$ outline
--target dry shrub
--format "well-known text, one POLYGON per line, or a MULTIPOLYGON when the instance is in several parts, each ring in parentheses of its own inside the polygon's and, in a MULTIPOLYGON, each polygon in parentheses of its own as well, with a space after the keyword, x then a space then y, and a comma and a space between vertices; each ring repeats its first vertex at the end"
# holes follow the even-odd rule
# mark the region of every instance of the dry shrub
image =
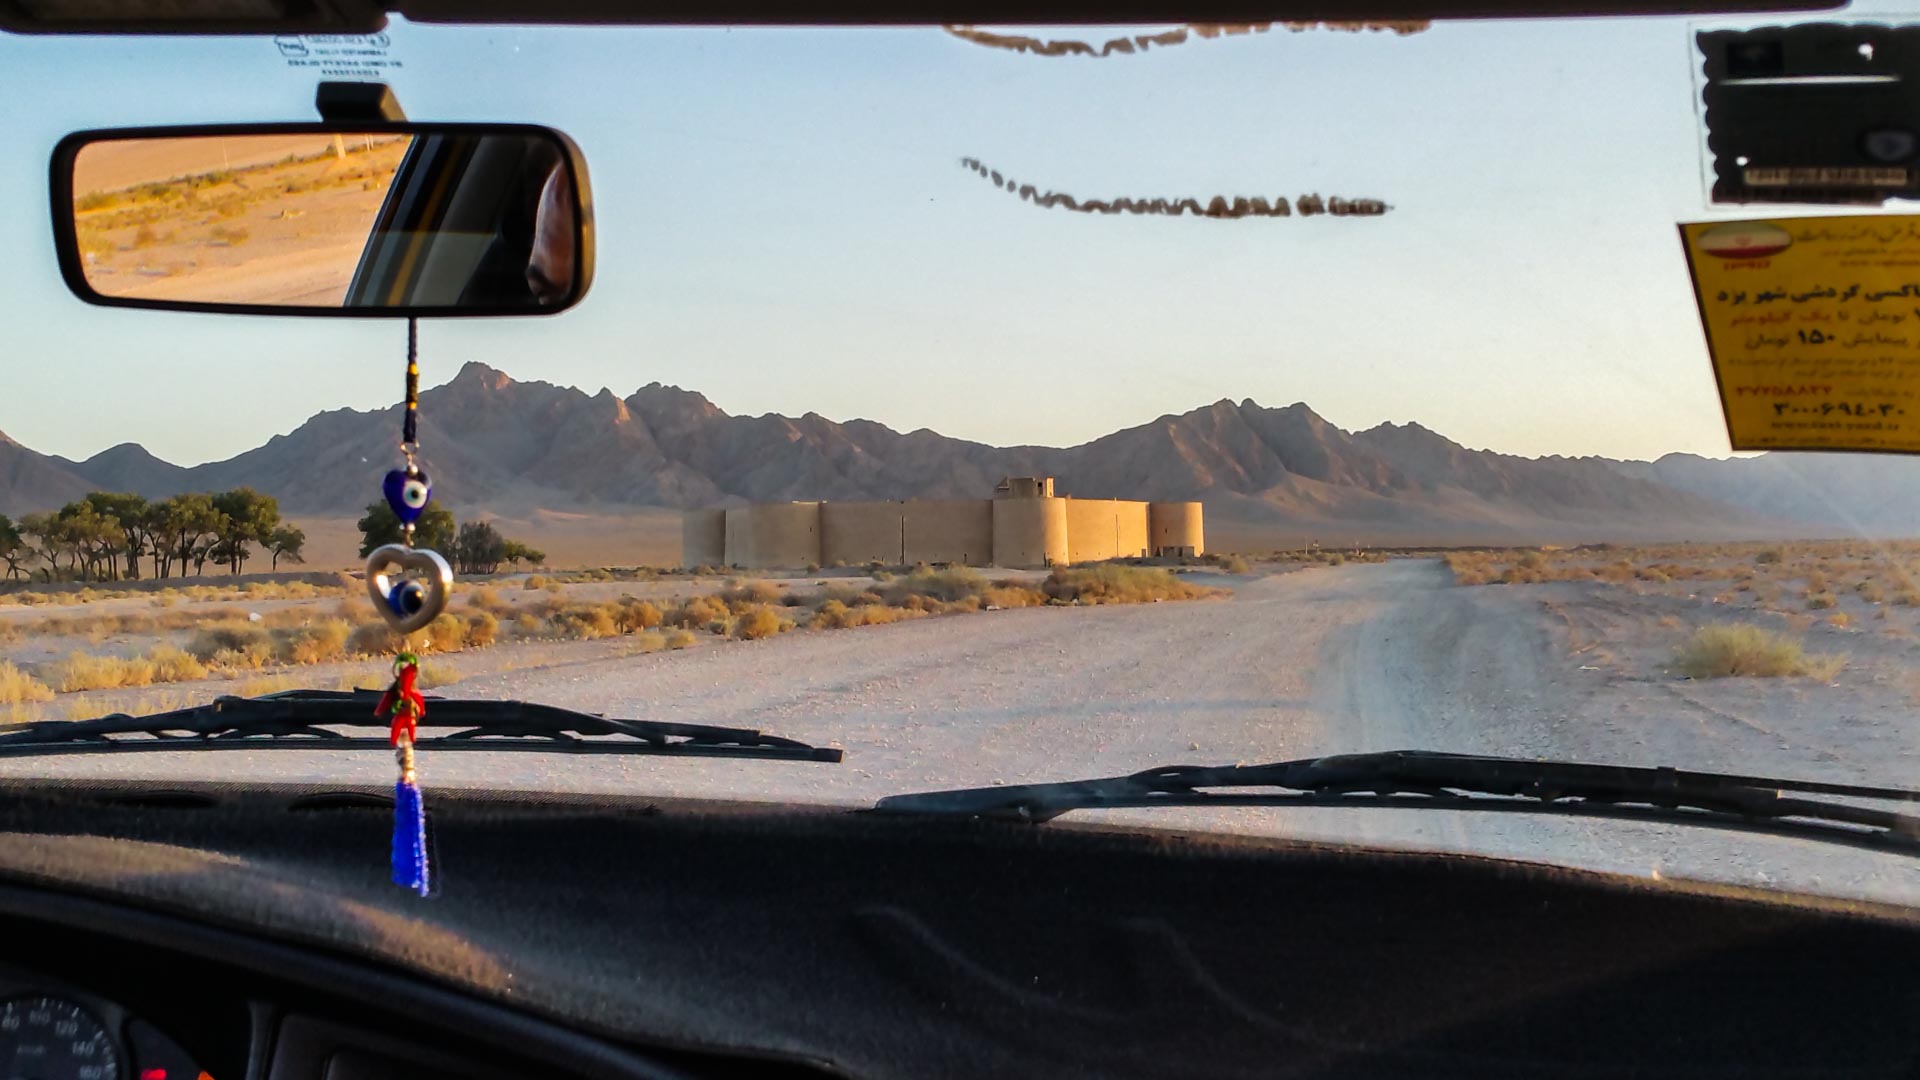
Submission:
POLYGON ((206 678, 209 674, 208 668, 195 657, 183 650, 170 645, 160 645, 151 650, 147 658, 153 665, 152 681, 159 683, 194 681, 206 678))
POLYGON ((499 628, 499 620, 490 611, 478 610, 468 617, 466 632, 466 645, 470 647, 482 647, 492 645, 497 639, 499 628))
POLYGON ((568 601, 557 595, 549 593, 531 599, 519 605, 516 610, 522 613, 531 614, 540 619, 548 619, 568 606, 568 601))
POLYGON ((261 614, 257 620, 251 620, 254 625, 274 629, 280 629, 305 625, 312 621, 313 614, 311 610, 302 607, 278 609, 261 614))
POLYGON ((423 661, 418 665, 417 686, 424 690, 452 684, 460 681, 461 675, 449 666, 429 661, 423 661))
POLYGON ((621 633, 617 619, 618 606, 610 603, 568 605, 549 619, 549 626, 555 635, 563 638, 585 640, 614 636, 621 633))
POLYGON ((347 638, 345 649, 349 654, 359 656, 379 656, 395 654, 401 649, 404 643, 402 636, 383 620, 361 624, 354 628, 347 638))
POLYGON ((833 629, 842 628, 848 625, 846 619, 851 609, 842 601, 836 598, 829 598, 817 608, 808 625, 815 629, 833 629))
POLYGON ((0 704, 13 705, 51 700, 54 696, 54 691, 32 675, 20 669, 10 662, 0 660, 0 704))
POLYGON ((1806 605, 1809 609, 1816 610, 1832 609, 1837 606, 1837 598, 1830 592, 1810 592, 1806 597, 1806 605))
POLYGON ((782 591, 772 582, 762 580, 744 581, 735 579, 728 582, 716 595, 735 614, 742 614, 754 605, 764 605, 777 602, 782 591))
POLYGON ((465 619, 449 612, 441 612, 420 633, 429 649, 442 652, 455 651, 464 646, 467 636, 468 625, 465 619))
POLYGON ((666 634, 665 641, 666 647, 671 650, 679 650, 695 646, 698 642, 697 636, 689 630, 683 628, 672 630, 666 634))
POLYGON ((1827 618, 1827 623, 1833 627, 1843 629, 1847 627, 1851 624, 1851 619, 1849 615, 1843 612, 1836 612, 1827 618))
POLYGON ((267 642, 256 642, 239 649, 222 649, 213 654, 206 662, 212 667, 231 671, 256 670, 272 665, 275 661, 272 645, 267 642))
POLYGON ((1044 605, 1047 601, 1046 595, 1040 591, 1015 581, 1001 581, 993 584, 982 594, 981 599, 988 608, 1008 609, 1044 605))
POLYGON ((497 588, 489 585, 477 587, 468 591, 465 598, 467 606, 476 610, 497 614, 510 606, 497 588))
POLYGON ((913 607, 895 607, 879 604, 867 604, 850 607, 836 600, 828 600, 816 611, 808 624, 815 629, 844 629, 862 626, 890 624, 905 619, 920 617, 928 613, 926 609, 913 607))
POLYGON ((540 633, 544 625, 540 617, 530 612, 525 612, 518 615, 514 621, 515 631, 523 636, 533 636, 540 633))
MULTIPOLYGON (((1486 567, 1487 554, 1483 552, 1449 552, 1442 558, 1456 585, 1469 586, 1482 585, 1488 582, 1492 576, 1486 567)), ((1288 558, 1292 557, 1282 553, 1275 553, 1275 558, 1288 558)))
POLYGON ((1755 564, 1777 564, 1783 560, 1785 554, 1778 548, 1766 548, 1758 552, 1755 556, 1755 564))
POLYGON ((229 622, 201 628, 193 635, 187 646, 187 651, 203 662, 211 661, 221 653, 245 654, 251 651, 262 652, 271 657, 273 651, 272 634, 263 626, 245 622, 229 622))
POLYGON ((667 614, 664 619, 665 625, 693 629, 706 626, 714 621, 726 618, 729 612, 724 602, 708 596, 695 596, 684 601, 667 614))
POLYGON ((532 574, 522 581, 522 590, 533 591, 538 591, 546 588, 550 581, 548 577, 538 574, 532 574))
POLYGON ((1163 569, 1101 564, 1092 566, 1055 569, 1040 587, 1046 595, 1057 600, 1084 603, 1142 603, 1166 600, 1186 600, 1221 595, 1220 591, 1191 585, 1163 569))
POLYGON ((1238 554, 1217 555, 1217 565, 1224 573, 1242 575, 1250 572, 1250 565, 1244 557, 1238 554))
POLYGON ((666 648, 668 644, 667 635, 658 631, 645 631, 636 635, 636 647, 643 652, 656 652, 666 648))
POLYGON ((1869 580, 1860 582, 1856 587, 1856 591, 1861 599, 1869 603, 1879 604, 1885 600, 1885 593, 1883 588, 1877 583, 1869 580))
POLYGON ((353 629, 345 619, 331 618, 307 625, 275 631, 276 656, 284 662, 296 664, 315 664, 339 659, 344 656, 353 629))
POLYGON ((1822 571, 1817 569, 1808 572, 1805 578, 1805 591, 1810 594, 1828 591, 1830 585, 1827 575, 1822 571))
MULTIPOLYGON (((945 602, 953 602, 969 596, 979 596, 988 586, 987 579, 971 567, 960 566, 937 570, 919 566, 907 575, 888 581, 879 593, 887 602, 898 605, 911 598, 917 597, 945 602)), ((1136 569, 1128 566, 1116 569, 1136 569)))
POLYGON ((75 652, 66 660, 50 665, 46 671, 47 679, 57 691, 64 693, 94 690, 149 686, 154 680, 155 663, 143 657, 124 658, 109 656, 96 656, 75 652))
POLYGON ((734 636, 742 640, 761 640, 793 628, 794 624, 784 619, 772 608, 762 605, 752 607, 739 615, 734 628, 734 636))
POLYGON ((629 596, 624 596, 615 604, 614 619, 620 633, 629 633, 653 629, 663 624, 663 613, 652 603, 629 596))
POLYGON ((1835 657, 1808 658, 1798 642, 1787 636, 1757 626, 1742 624, 1715 624, 1700 628, 1679 650, 1675 659, 1675 668, 1690 678, 1811 676, 1825 680, 1831 678, 1844 664, 1844 659, 1835 657))
POLYGON ((896 608, 883 605, 864 605, 853 610, 847 625, 851 626, 874 625, 883 625, 923 616, 930 611, 926 608, 896 608))

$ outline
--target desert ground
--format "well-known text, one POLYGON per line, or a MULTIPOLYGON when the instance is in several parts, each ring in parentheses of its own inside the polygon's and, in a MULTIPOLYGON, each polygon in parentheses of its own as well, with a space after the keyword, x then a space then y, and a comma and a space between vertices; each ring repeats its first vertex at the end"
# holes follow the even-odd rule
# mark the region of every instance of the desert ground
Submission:
MULTIPOLYGON (((1920 763, 1920 724, 1914 723, 1920 591, 1902 585, 1918 551, 1812 544, 1405 555, 1297 552, 1170 573, 1194 598, 1132 603, 1025 603, 1046 575, 994 573, 976 599, 881 620, 920 575, 855 570, 744 579, 642 571, 507 576, 466 587, 454 606, 472 634, 485 612, 494 625, 485 643, 451 636, 425 653, 436 694, 525 699, 622 717, 747 726, 847 750, 843 765, 520 754, 427 756, 430 784, 862 803, 906 791, 1123 774, 1158 764, 1259 762, 1336 752, 1423 748, 1913 786, 1920 763), (1806 673, 1754 678, 1689 675, 1689 648, 1704 629, 1729 624, 1767 629, 1806 673), (643 606, 660 616, 634 615, 593 628, 593 613, 643 606), (763 608, 788 632, 744 633, 763 608)), ((16 719, 146 711, 295 686, 380 686, 385 661, 336 649, 303 662, 283 649, 322 622, 366 621, 357 581, 205 588, 172 601, 141 595, 0 605, 0 650, 19 671, 43 676, 51 699, 15 705, 16 719), (133 657, 191 649, 206 627, 253 626, 284 648, 209 656, 199 677, 145 686, 59 689, 73 655, 133 657)), ((1225 810, 1139 811, 1109 816, 1158 828, 1250 831, 1492 853, 1644 875, 1792 886, 1840 895, 1920 903, 1920 867, 1905 859, 1831 846, 1686 828, 1517 816, 1369 810, 1225 810)), ((386 784, 392 766, 384 754, 240 754, 30 759, 0 763, 9 774, 255 777, 299 782, 386 784)))

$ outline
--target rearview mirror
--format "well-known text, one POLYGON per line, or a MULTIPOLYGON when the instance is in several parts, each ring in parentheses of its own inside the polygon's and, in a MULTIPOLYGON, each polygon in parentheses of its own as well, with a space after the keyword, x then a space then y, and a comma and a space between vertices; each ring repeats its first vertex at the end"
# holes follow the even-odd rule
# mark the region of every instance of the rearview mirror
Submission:
POLYGON ((579 302, 593 275, 591 206, 584 162, 572 141, 552 129, 518 125, 366 123, 263 125, 80 132, 63 139, 54 153, 51 180, 56 245, 64 278, 76 296, 95 304, 231 313, 370 316, 463 316, 552 314, 579 302))

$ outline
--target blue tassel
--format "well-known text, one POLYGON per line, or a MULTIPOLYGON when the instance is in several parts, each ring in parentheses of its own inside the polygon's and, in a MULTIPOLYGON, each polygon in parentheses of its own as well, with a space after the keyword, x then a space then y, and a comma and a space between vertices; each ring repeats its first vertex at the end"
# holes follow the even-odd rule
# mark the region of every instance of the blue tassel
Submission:
POLYGON ((425 896, 429 894, 430 880, 426 839, 426 823, 422 794, 416 782, 401 780, 396 787, 396 809, 391 858, 393 883, 425 896))

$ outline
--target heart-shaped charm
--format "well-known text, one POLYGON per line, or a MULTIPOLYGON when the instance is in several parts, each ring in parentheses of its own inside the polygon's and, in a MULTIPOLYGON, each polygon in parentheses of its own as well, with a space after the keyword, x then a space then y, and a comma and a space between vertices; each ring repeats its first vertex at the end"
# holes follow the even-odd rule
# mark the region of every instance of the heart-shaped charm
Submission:
POLYGON ((453 580, 452 569, 443 557, 433 550, 390 544, 377 548, 370 554, 366 568, 367 588, 377 610, 390 625, 403 634, 424 628, 448 606, 453 580))
POLYGON ((405 469, 390 470, 384 477, 382 488, 384 496, 395 515, 404 524, 413 524, 421 517, 431 498, 431 481, 427 474, 416 466, 410 465, 405 469))

